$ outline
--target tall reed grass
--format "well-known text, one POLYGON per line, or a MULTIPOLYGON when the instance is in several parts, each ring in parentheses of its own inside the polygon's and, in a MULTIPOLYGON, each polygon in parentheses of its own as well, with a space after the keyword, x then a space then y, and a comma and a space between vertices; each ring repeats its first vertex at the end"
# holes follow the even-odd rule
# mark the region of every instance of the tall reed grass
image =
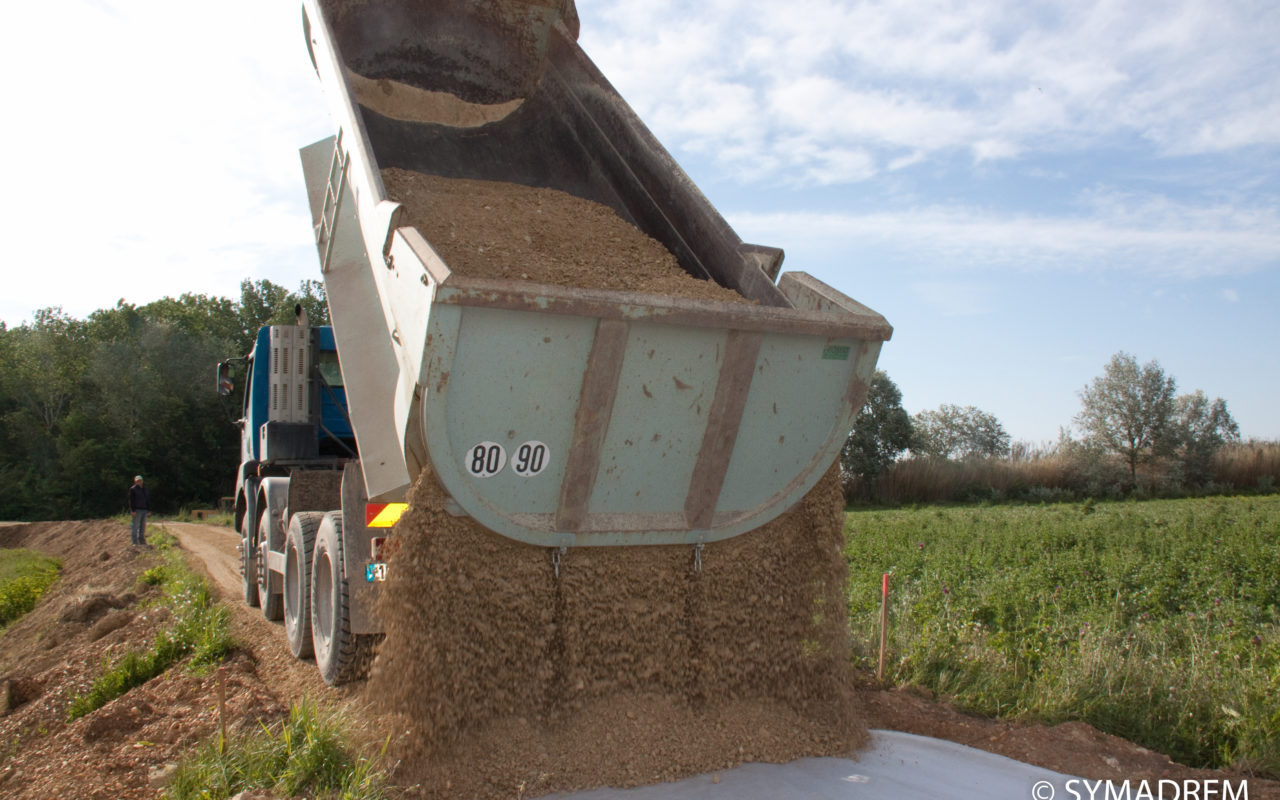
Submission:
POLYGON ((1213 464, 1214 482, 1238 488, 1250 488, 1266 492, 1274 491, 1280 484, 1280 442, 1251 441, 1225 446, 1216 453, 1213 464))
POLYGON ((1012 457, 955 461, 915 456, 898 461, 868 488, 855 480, 845 485, 850 500, 870 501, 873 505, 898 506, 918 504, 1020 501, 1029 502, 1050 502, 1085 499, 1119 499, 1132 496, 1167 498, 1242 493, 1268 493, 1280 490, 1280 442, 1251 441, 1225 446, 1214 457, 1209 481, 1195 485, 1183 482, 1176 464, 1169 462, 1149 464, 1140 470, 1138 483, 1134 485, 1120 460, 1079 446, 1015 446, 1012 457))

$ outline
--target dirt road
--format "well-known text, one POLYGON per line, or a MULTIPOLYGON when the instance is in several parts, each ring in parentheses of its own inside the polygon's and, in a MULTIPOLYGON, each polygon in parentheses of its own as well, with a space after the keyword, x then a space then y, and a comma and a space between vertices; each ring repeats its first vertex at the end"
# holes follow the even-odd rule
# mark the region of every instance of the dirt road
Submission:
POLYGON ((182 547, 202 562, 208 575, 229 599, 236 597, 242 586, 239 568, 240 556, 238 549, 240 538, 236 531, 228 527, 194 523, 165 522, 163 527, 177 537, 182 547))
POLYGON ((187 561, 210 580, 213 591, 233 611, 232 622, 234 635, 253 654, 259 676, 278 693, 283 702, 305 696, 336 707, 350 701, 358 695, 362 686, 358 684, 335 690, 323 683, 312 659, 296 659, 289 653, 282 622, 266 620, 257 609, 248 607, 243 601, 240 571, 239 534, 232 528, 208 524, 165 522, 162 526, 178 539, 181 547, 189 554, 187 561))
POLYGON ((324 684, 312 658, 296 659, 289 653, 282 621, 268 621, 257 608, 251 608, 244 603, 240 571, 239 534, 232 528, 208 524, 165 522, 162 526, 178 539, 181 548, 188 553, 187 562, 209 579, 213 591, 232 611, 233 631, 238 640, 252 652, 260 675, 277 690, 284 701, 305 696, 336 707, 357 700, 363 690, 363 683, 356 683, 335 689, 324 684))

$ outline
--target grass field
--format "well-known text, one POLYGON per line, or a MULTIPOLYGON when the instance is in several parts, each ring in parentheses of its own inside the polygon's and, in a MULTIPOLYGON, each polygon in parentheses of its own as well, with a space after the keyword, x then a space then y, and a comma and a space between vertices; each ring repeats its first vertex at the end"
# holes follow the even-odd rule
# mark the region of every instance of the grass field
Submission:
POLYGON ((58 577, 60 566, 58 560, 28 549, 0 549, 0 630, 34 608, 42 595, 58 577))
POLYGON ((847 516, 851 619, 857 660, 873 668, 877 657, 881 574, 891 572, 888 680, 925 686, 977 713, 1048 721, 1082 720, 1195 766, 1233 766, 1280 778, 1280 496, 1160 501, 857 511, 847 516))

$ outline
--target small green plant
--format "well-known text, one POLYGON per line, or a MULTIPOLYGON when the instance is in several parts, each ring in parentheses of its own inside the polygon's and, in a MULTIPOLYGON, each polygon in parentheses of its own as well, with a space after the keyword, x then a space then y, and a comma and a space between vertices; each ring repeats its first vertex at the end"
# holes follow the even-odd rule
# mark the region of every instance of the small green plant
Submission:
POLYGON ((113 666, 105 659, 102 665, 102 673, 85 693, 74 696, 67 711, 68 721, 74 720, 104 705, 111 700, 144 683, 162 672, 176 660, 171 647, 162 647, 158 645, 152 650, 130 650, 113 666))
POLYGON ((41 598, 58 577, 61 565, 59 560, 31 550, 21 549, 0 550, 0 631, 36 607, 41 598))
POLYGON ((220 800, 246 790, 268 790, 281 796, 301 796, 350 800, 379 800, 386 797, 387 772, 380 766, 382 754, 373 759, 354 753, 343 738, 344 721, 339 715, 319 713, 309 702, 291 706, 288 718, 273 726, 260 725, 258 730, 239 736, 231 736, 225 744, 216 735, 179 764, 166 796, 172 800, 220 800))
POLYGON ((158 633, 149 649, 129 651, 114 664, 104 662, 102 672, 87 691, 72 698, 67 714, 69 721, 81 717, 162 673, 180 660, 189 657, 188 668, 199 672, 219 663, 234 649, 235 643, 231 636, 228 609, 214 602, 206 582, 187 567, 173 537, 162 531, 155 531, 152 536, 162 562, 144 571, 139 579, 143 583, 161 588, 164 603, 173 611, 173 627, 158 633))
POLYGON ((139 577, 139 582, 148 586, 159 586, 167 581, 167 573, 164 565, 158 565, 145 570, 139 577))

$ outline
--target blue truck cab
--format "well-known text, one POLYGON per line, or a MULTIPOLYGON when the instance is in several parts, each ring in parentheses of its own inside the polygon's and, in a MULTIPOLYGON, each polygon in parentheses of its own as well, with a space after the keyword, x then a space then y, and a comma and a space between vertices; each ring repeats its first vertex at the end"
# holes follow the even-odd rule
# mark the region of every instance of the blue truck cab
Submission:
POLYGON ((347 410, 346 395, 332 327, 269 326, 259 330, 253 351, 249 354, 243 408, 242 465, 280 464, 355 456, 355 440, 347 410))
POLYGON ((362 656, 383 632, 373 609, 379 585, 387 571, 378 547, 395 515, 384 514, 388 503, 368 504, 363 493, 359 457, 333 330, 331 326, 309 326, 299 306, 297 324, 262 327, 248 356, 218 364, 218 391, 225 396, 232 394, 231 363, 243 363, 243 402, 240 420, 241 450, 236 489, 236 525, 239 533, 244 600, 272 620, 283 620, 291 651, 299 658, 315 657, 323 679, 333 685, 360 675, 362 656), (317 633, 313 636, 312 594, 316 597, 317 633))
MULTIPOLYGON (((235 512, 237 529, 243 537, 247 600, 273 596, 278 590, 268 569, 268 552, 281 550, 285 526, 282 514, 289 503, 289 488, 301 474, 331 487, 336 486, 346 465, 359 459, 348 410, 346 393, 332 326, 307 326, 304 321, 298 325, 274 325, 261 328, 249 355, 218 364, 218 391, 225 396, 232 393, 231 363, 243 362, 243 403, 239 423, 241 435, 240 461, 237 471, 235 512), (261 591, 253 584, 261 582, 261 591)), ((324 492, 332 497, 336 488, 324 492)))

